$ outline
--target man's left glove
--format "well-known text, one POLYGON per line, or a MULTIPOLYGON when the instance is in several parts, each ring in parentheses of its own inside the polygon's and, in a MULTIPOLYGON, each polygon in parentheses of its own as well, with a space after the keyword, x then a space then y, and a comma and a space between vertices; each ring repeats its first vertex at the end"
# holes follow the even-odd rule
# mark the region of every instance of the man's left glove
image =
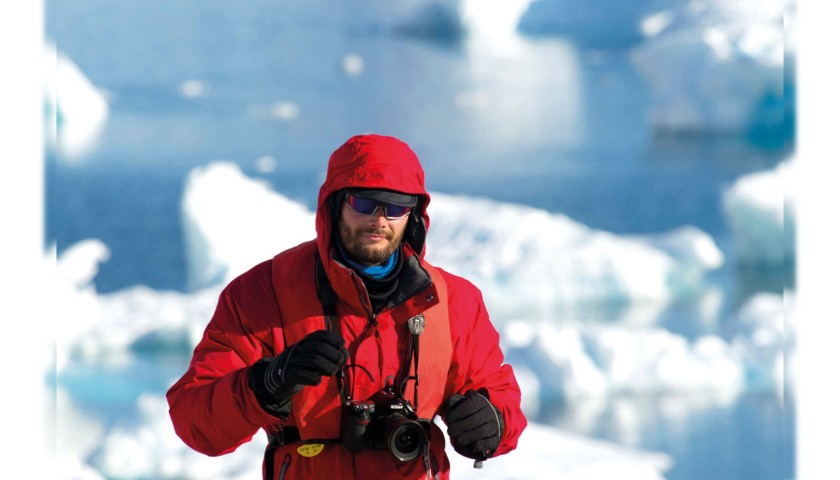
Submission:
POLYGON ((463 456, 477 460, 484 460, 490 457, 499 445, 504 428, 504 424, 501 414, 490 402, 487 395, 472 390, 468 390, 465 395, 455 394, 447 400, 448 409, 445 418, 448 427, 447 432, 456 451, 463 456))

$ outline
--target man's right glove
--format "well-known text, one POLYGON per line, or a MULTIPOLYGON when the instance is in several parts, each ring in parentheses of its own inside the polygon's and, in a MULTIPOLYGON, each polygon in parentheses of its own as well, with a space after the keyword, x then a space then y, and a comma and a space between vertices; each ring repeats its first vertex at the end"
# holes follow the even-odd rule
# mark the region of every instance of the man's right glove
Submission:
POLYGON ((309 334, 299 341, 283 350, 279 356, 265 358, 255 363, 249 370, 249 384, 263 408, 275 415, 288 414, 289 399, 306 385, 313 386, 318 385, 324 376, 331 376, 336 374, 346 361, 349 356, 348 350, 344 347, 345 341, 338 333, 320 330, 309 334))
POLYGON ((474 390, 468 390, 465 395, 455 394, 447 400, 448 409, 445 417, 448 427, 447 432, 456 451, 463 456, 477 460, 484 460, 490 457, 499 446, 504 426, 501 414, 490 402, 486 393, 484 395, 474 390))

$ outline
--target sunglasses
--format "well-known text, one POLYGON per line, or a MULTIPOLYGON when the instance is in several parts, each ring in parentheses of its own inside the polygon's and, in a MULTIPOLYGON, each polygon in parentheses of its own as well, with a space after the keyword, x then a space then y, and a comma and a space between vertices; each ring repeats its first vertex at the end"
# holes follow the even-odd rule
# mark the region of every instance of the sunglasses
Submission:
POLYGON ((352 194, 348 194, 347 203, 353 211, 362 215, 371 216, 375 215, 377 208, 381 205, 383 209, 386 219, 391 220, 399 219, 405 217, 411 210, 411 206, 401 206, 388 203, 373 199, 358 197, 352 194))

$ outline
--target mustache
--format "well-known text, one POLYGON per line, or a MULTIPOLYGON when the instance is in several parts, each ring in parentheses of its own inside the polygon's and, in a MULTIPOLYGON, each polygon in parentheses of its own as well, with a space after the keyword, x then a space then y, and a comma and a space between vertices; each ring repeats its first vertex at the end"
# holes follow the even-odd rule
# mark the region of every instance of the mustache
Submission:
POLYGON ((359 233, 363 235, 369 234, 382 235, 389 239, 393 238, 393 232, 383 228, 381 229, 375 229, 361 230, 359 233))

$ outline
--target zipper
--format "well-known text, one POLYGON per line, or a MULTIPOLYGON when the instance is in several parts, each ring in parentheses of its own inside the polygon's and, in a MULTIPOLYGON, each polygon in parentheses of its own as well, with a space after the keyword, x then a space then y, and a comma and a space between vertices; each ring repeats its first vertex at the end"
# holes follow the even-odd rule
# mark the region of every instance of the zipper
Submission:
POLYGON ((352 281, 355 287, 361 304, 368 316, 368 322, 360 337, 358 338, 364 338, 367 334, 367 332, 370 327, 374 327, 374 335, 378 340, 379 334, 376 321, 377 313, 373 312, 368 299, 368 294, 361 280, 350 269, 349 273, 352 281))
POLYGON ((291 455, 287 453, 284 458, 283 462, 280 469, 279 475, 276 480, 284 480, 286 476, 291 460, 291 455))
POLYGON ((373 313, 371 313, 368 320, 368 325, 373 327, 374 329, 374 335, 378 340, 379 338, 378 323, 377 324, 376 318, 377 314, 373 313))

